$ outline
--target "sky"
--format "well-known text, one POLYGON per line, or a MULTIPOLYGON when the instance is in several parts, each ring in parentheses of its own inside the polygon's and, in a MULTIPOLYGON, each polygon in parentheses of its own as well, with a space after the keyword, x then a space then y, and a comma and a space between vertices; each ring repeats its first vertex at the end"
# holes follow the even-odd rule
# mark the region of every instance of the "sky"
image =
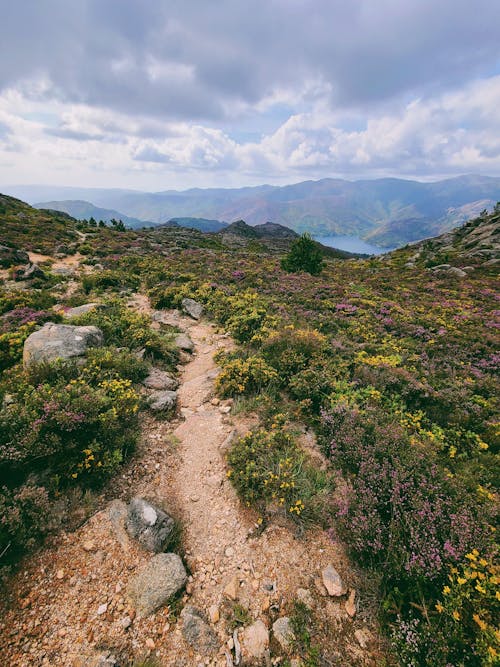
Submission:
POLYGON ((500 0, 66 0, 0 0, 0 185, 33 184, 115 187, 155 190, 290 183, 327 177, 354 179, 390 176, 433 180, 468 173, 500 175, 500 0))

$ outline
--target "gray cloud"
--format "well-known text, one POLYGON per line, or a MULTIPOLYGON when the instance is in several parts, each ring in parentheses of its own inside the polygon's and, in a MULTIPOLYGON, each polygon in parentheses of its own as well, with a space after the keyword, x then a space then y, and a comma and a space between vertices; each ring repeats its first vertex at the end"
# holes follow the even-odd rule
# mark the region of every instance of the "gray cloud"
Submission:
POLYGON ((500 4, 489 0, 441 0, 437 3, 429 0, 351 0, 284 0, 251 2, 188 0, 182 3, 133 0, 29 0, 22 3, 0 0, 2 51, 9 55, 0 59, 0 90, 41 77, 49 83, 43 94, 64 100, 107 108, 125 113, 185 121, 213 120, 231 116, 239 105, 254 105, 279 89, 299 90, 307 80, 320 79, 330 87, 333 105, 364 108, 406 95, 427 95, 490 72, 500 60, 500 42, 498 35, 500 4))

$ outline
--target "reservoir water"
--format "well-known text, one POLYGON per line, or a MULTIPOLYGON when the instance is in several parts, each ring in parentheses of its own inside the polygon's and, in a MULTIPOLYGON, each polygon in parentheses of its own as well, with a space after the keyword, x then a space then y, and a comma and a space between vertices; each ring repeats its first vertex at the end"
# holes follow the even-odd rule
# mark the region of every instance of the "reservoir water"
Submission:
POLYGON ((336 236, 314 236, 315 240, 324 245, 353 253, 357 253, 379 255, 394 249, 395 248, 385 248, 371 244, 370 243, 356 237, 343 235, 336 236))

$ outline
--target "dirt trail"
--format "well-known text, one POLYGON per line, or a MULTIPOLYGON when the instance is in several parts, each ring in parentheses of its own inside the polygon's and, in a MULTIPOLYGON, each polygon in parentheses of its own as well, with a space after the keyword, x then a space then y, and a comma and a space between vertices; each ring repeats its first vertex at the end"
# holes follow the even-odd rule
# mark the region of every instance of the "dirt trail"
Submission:
MULTIPOLYGON (((321 530, 309 530, 299 539, 287 525, 271 525, 260 533, 255 513, 241 505, 227 477, 224 452, 232 436, 246 432, 256 420, 228 414, 227 402, 215 405, 213 383, 218 371, 212 355, 232 342, 207 322, 197 322, 178 315, 165 313, 163 320, 188 332, 196 348, 190 361, 182 368, 178 398, 183 421, 172 423, 146 418, 140 453, 117 484, 116 495, 128 500, 132 495, 142 495, 163 505, 182 521, 185 558, 191 574, 183 601, 206 613, 219 640, 220 652, 211 658, 203 658, 182 638, 182 622, 175 622, 167 607, 147 619, 134 619, 124 591, 132 574, 151 557, 111 524, 107 510, 100 511, 75 533, 59 535, 52 544, 30 559, 15 578, 0 628, 0 655, 5 655, 4 664, 14 667, 42 665, 85 667, 96 648, 113 650, 116 654, 155 655, 160 665, 186 667, 200 664, 226 666, 224 651, 232 634, 231 625, 236 603, 246 610, 248 622, 260 618, 270 628, 274 619, 284 615, 300 587, 311 593, 322 630, 321 645, 331 647, 331 664, 356 665, 377 665, 374 643, 369 650, 363 650, 354 638, 354 631, 370 626, 365 613, 351 620, 344 609, 344 601, 328 597, 320 581, 322 569, 331 562, 349 586, 357 588, 358 583, 340 547, 321 530), (124 629, 126 618, 134 622, 124 629)), ((138 310, 150 311, 148 300, 138 294, 133 303, 138 310)))

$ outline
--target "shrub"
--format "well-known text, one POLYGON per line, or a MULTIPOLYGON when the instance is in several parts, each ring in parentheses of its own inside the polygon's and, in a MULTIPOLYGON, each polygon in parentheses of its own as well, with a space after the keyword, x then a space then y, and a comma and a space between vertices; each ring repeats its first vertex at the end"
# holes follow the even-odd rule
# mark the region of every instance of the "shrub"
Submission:
POLYGON ((278 377, 277 373, 261 356, 250 356, 245 359, 237 358, 229 358, 225 360, 220 356, 218 361, 222 361, 222 370, 216 380, 215 386, 217 393, 223 397, 238 395, 248 394, 261 391, 273 383, 277 383, 278 377))
POLYGON ((173 336, 160 333, 151 329, 151 319, 148 315, 139 313, 128 307, 120 299, 111 299, 105 303, 103 308, 95 311, 91 311, 71 320, 72 324, 83 325, 95 325, 103 331, 105 341, 109 345, 115 345, 119 347, 127 347, 133 350, 144 348, 151 357, 162 360, 168 365, 173 368, 177 362, 178 352, 173 343, 173 336))
POLYGON ((118 289, 128 288, 137 289, 140 284, 139 278, 133 274, 119 270, 106 270, 87 274, 82 277, 82 288, 86 294, 95 291, 100 292, 109 288, 120 288, 118 289))
POLYGON ((317 519, 319 515, 320 496, 329 489, 329 483, 325 475, 308 463, 303 452, 292 435, 282 427, 280 416, 277 414, 270 430, 260 429, 249 433, 234 444, 228 455, 229 475, 233 484, 243 500, 250 504, 256 504, 264 508, 272 504, 284 511, 290 518, 306 520, 317 519))
POLYGON ((261 351, 264 358, 276 369, 283 381, 287 380, 293 375, 305 369, 310 364, 314 357, 318 357, 325 353, 327 338, 316 330, 296 329, 291 325, 282 330, 273 332, 262 342, 261 351))
POLYGON ((323 258, 322 253, 317 243, 313 240, 309 234, 304 233, 292 243, 289 253, 282 259, 281 264, 282 269, 288 272, 294 272, 303 271, 315 276, 320 274, 323 268, 323 258))
POLYGON ((15 490, 11 490, 4 486, 0 488, 0 563, 10 562, 22 552, 34 546, 37 542, 49 529, 50 515, 50 505, 47 492, 44 488, 31 485, 25 485, 15 490))
POLYGON ((82 477, 87 484, 100 481, 116 469, 126 451, 131 449, 135 443, 139 397, 128 379, 103 379, 93 386, 82 378, 68 380, 61 378, 53 384, 46 383, 35 386, 26 382, 19 386, 11 404, 3 405, 0 411, 0 464, 5 470, 36 469, 50 469, 54 479, 60 478, 63 483, 67 484, 82 477))

